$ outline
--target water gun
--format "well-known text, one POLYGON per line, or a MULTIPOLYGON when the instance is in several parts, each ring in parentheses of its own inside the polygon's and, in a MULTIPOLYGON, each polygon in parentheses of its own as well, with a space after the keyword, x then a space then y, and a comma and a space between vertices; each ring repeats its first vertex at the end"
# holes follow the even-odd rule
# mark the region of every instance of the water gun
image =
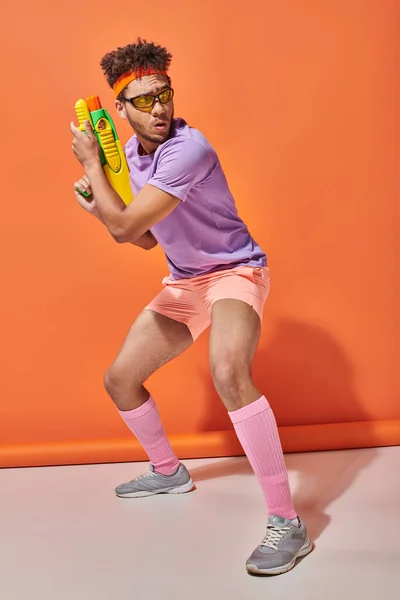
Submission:
MULTIPOLYGON (((127 206, 133 199, 133 194, 130 183, 129 168, 119 139, 112 119, 106 109, 102 108, 100 100, 98 96, 92 96, 85 99, 79 99, 75 105, 75 109, 79 123, 79 129, 85 133, 85 128, 84 124, 85 120, 89 121, 100 145, 100 153, 101 163, 107 178, 113 188, 118 194, 127 206)), ((80 194, 87 197, 89 194, 78 189, 80 194)))

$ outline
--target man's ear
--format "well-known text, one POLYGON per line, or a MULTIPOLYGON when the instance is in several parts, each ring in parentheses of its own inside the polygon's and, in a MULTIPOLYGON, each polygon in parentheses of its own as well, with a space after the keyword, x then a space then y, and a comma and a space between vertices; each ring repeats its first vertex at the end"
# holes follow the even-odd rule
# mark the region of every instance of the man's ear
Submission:
POLYGON ((127 114, 125 104, 118 100, 115 100, 115 103, 114 103, 118 116, 126 120, 127 118, 127 114))

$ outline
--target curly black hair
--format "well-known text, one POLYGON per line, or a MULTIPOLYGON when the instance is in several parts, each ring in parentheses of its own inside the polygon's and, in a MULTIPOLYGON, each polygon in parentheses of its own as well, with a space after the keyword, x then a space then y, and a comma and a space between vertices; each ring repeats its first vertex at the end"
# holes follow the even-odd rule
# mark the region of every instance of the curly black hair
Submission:
MULTIPOLYGON (((144 70, 150 68, 161 71, 168 71, 171 62, 172 56, 164 47, 157 45, 153 42, 149 43, 145 40, 138 38, 136 43, 121 47, 104 55, 100 62, 101 67, 106 77, 108 84, 112 87, 119 77, 128 71, 144 70)), ((124 90, 118 95, 118 100, 124 100, 124 90)), ((169 84, 171 84, 170 78, 168 77, 169 84)))

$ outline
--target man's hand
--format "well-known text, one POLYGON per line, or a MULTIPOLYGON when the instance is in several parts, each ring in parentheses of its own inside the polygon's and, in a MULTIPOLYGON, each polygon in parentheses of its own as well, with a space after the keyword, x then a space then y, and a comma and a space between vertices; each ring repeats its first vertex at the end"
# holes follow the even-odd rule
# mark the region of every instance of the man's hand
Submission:
POLYGON ((72 149, 79 162, 86 168, 96 164, 100 163, 100 147, 90 123, 87 119, 85 122, 85 128, 86 134, 84 133, 71 122, 70 127, 72 134, 73 132, 74 138, 72 144, 72 149))
POLYGON ((99 213, 95 199, 92 193, 89 177, 86 175, 74 184, 74 192, 77 199, 80 205, 88 212, 97 218, 104 224, 104 221, 99 213), (91 195, 87 197, 82 196, 78 191, 78 188, 87 193, 91 195))

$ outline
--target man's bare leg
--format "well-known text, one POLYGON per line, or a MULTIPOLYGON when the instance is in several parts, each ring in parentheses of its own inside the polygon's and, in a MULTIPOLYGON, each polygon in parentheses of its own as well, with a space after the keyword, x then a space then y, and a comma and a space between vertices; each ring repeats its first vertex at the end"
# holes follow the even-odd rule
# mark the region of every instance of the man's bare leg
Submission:
POLYGON ((132 326, 118 355, 113 364, 107 372, 104 379, 105 388, 120 411, 129 411, 139 407, 149 399, 149 393, 143 385, 149 376, 165 364, 186 350, 193 342, 192 337, 186 325, 150 310, 145 309, 139 316, 132 326))
POLYGON ((152 373, 187 349, 192 344, 192 337, 186 325, 147 309, 141 314, 133 325, 117 357, 105 376, 105 387, 117 407, 122 418, 141 444, 149 457, 152 466, 149 473, 137 480, 123 484, 116 489, 118 496, 135 497, 160 493, 182 493, 194 487, 185 466, 181 465, 170 445, 162 424, 155 402, 143 384, 152 373))

